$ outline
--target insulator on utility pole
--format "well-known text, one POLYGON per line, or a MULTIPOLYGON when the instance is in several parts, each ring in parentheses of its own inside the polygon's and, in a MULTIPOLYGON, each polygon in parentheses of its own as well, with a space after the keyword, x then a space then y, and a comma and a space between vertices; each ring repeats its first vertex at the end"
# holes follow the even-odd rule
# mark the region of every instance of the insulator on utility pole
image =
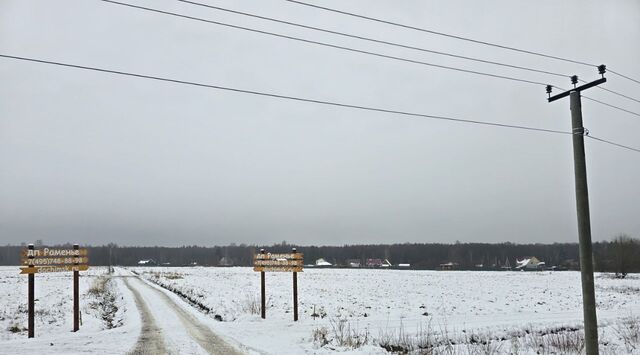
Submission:
POLYGON ((599 75, 600 73, 604 79, 604 75, 606 71, 606 65, 602 64, 598 66, 599 75))

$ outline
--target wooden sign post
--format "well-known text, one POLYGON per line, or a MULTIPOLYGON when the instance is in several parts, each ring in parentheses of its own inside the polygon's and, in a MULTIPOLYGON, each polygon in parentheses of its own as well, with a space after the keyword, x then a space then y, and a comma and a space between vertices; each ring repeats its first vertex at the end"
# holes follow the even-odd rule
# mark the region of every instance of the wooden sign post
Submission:
MULTIPOLYGON (((294 317, 294 321, 298 321, 298 305, 297 284, 297 271, 293 271, 293 297, 294 317)), ((297 249, 293 247, 292 252, 294 255, 297 254, 297 249)))
POLYGON ((35 334, 34 314, 35 288, 35 273, 42 273, 73 271, 73 332, 79 331, 80 321, 79 292, 79 271, 83 271, 88 270, 88 253, 87 249, 80 249, 78 244, 74 244, 73 249, 57 249, 51 248, 35 249, 33 244, 29 244, 28 248, 21 251, 21 264, 26 266, 20 268, 20 274, 28 274, 28 337, 33 338, 35 334))
MULTIPOLYGON (((79 330, 79 318, 80 320, 79 311, 80 313, 79 306, 79 270, 74 269, 73 274, 73 313, 74 311, 73 318, 73 331, 75 332, 79 330)), ((79 250, 79 245, 74 243, 73 248, 75 251, 79 250)), ((78 267, 79 264, 76 258, 74 266, 78 267)))
MULTIPOLYGON (((35 277, 34 273, 29 273, 28 276, 28 338, 34 338, 34 303, 35 299, 34 295, 35 291, 35 277)), ((32 254, 28 256, 28 262, 29 268, 33 268, 33 262, 34 256, 32 254)), ((34 244, 28 244, 28 250, 33 251, 34 249, 34 244)))
POLYGON ((298 303, 297 280, 297 273, 303 271, 303 254, 298 252, 294 247, 291 254, 274 254, 268 253, 263 249, 261 249, 259 254, 254 255, 254 271, 261 273, 261 316, 264 320, 266 317, 266 302, 265 279, 265 272, 293 272, 293 297, 294 321, 298 321, 298 303))
MULTIPOLYGON (((265 273, 264 268, 261 272, 261 317, 262 319, 266 319, 266 290, 265 273)), ((260 252, 261 254, 265 254, 265 250, 261 248, 260 252)))

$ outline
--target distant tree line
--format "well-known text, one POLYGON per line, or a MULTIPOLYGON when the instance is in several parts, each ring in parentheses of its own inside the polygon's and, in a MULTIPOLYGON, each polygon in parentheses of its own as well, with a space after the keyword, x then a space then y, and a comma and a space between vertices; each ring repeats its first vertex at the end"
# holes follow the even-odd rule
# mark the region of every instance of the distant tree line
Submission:
MULTIPOLYGON (((360 261, 364 266, 367 259, 388 259, 394 266, 401 263, 410 264, 413 269, 438 269, 442 263, 455 263, 457 269, 465 270, 478 269, 499 269, 506 265, 515 266, 517 259, 534 256, 548 265, 562 269, 579 270, 579 252, 577 243, 531 244, 497 243, 458 243, 452 244, 430 243, 379 244, 332 246, 298 246, 283 242, 278 244, 267 246, 245 244, 208 247, 193 246, 171 247, 135 247, 112 244, 90 247, 89 256, 91 265, 115 265, 130 266, 137 265, 140 260, 152 260, 158 265, 182 266, 189 265, 214 266, 251 266, 254 254, 263 248, 269 252, 290 252, 293 247, 304 254, 305 264, 314 264, 317 259, 322 258, 336 266, 346 266, 349 261, 360 261)), ((593 244, 593 254, 596 271, 607 272, 615 272, 621 275, 632 272, 640 272, 640 240, 624 235, 620 235, 610 241, 597 242, 593 244)), ((0 265, 18 265, 20 250, 25 246, 0 246, 0 265)))

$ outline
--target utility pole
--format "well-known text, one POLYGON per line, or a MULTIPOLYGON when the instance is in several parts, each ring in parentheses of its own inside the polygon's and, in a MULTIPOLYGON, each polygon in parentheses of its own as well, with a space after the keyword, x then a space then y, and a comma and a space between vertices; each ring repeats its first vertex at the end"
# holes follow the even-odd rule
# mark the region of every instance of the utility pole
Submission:
POLYGON ((584 144, 584 136, 588 135, 588 131, 583 126, 581 103, 581 91, 598 85, 605 82, 604 74, 606 69, 605 65, 600 65, 598 69, 603 78, 577 87, 578 78, 574 74, 571 78, 574 88, 554 96, 550 96, 551 92, 551 86, 547 86, 548 102, 552 102, 566 96, 570 96, 570 107, 571 115, 576 198, 580 262, 583 305, 583 312, 585 336, 585 345, 586 355, 599 355, 598 335, 592 253, 592 244, 586 168, 586 162, 584 144))

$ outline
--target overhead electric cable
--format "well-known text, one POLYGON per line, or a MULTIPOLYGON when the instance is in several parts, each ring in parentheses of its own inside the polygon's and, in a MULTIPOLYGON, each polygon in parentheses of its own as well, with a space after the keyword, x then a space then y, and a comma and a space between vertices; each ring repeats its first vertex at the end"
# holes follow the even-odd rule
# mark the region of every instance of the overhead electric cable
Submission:
MULTIPOLYGON (((312 103, 331 106, 398 115, 405 117, 413 117, 434 119, 455 122, 524 130, 548 133, 571 135, 576 133, 564 131, 526 126, 514 125, 492 122, 481 121, 418 113, 365 106, 329 101, 292 96, 280 94, 215 85, 183 80, 162 77, 115 70, 46 60, 5 54, 0 54, 0 57, 10 59, 71 68, 139 78, 193 86, 247 94, 293 101, 312 103)), ((593 138, 605 143, 636 151, 636 149, 599 138, 593 138)))
POLYGON ((639 113, 613 105, 599 100, 583 95, 582 96, 582 97, 588 100, 604 105, 608 107, 616 109, 627 113, 633 115, 640 117, 640 113, 639 113))
MULTIPOLYGON (((372 52, 316 41, 274 33, 225 23, 166 11, 110 0, 99 0, 99 1, 138 9, 188 19, 243 30, 302 42, 364 54, 405 62, 456 71, 514 81, 537 85, 542 85, 546 86, 547 84, 540 82, 518 78, 495 74, 430 63, 426 62, 372 52)), ((593 99, 592 101, 636 115, 636 113, 593 99)), ((551 86, 561 89, 560 87, 553 85, 551 86)))
MULTIPOLYGON (((405 24, 397 22, 376 18, 355 13, 296 0, 285 0, 285 1, 296 4, 318 9, 367 20, 399 27, 450 38, 498 48, 527 54, 576 64, 593 67, 598 65, 579 60, 562 57, 539 52, 500 44, 447 33, 405 24)), ((634 82, 640 84, 640 80, 635 79, 612 70, 609 67, 608 71, 616 75, 634 82)))
MULTIPOLYGON (((414 46, 351 34, 293 22, 274 18, 250 13, 221 7, 199 2, 187 0, 175 0, 184 3, 216 10, 264 20, 317 31, 371 42, 429 53, 489 64, 516 69, 567 78, 571 77, 570 75, 538 69, 489 60, 433 50, 421 47, 414 46)), ((598 86, 598 88, 624 98, 640 103, 640 100, 612 90, 598 86)), ((587 81, 580 80, 582 83, 587 81)))
POLYGON ((603 87, 597 86, 597 88, 624 98, 640 103, 640 100, 626 95, 609 89, 603 87))
POLYGON ((323 42, 317 41, 266 31, 205 19, 181 14, 157 9, 140 6, 111 0, 99 0, 99 1, 152 12, 183 18, 222 26, 281 38, 333 48, 363 54, 384 58, 405 62, 433 67, 443 69, 484 76, 530 84, 546 86, 547 83, 502 75, 442 65, 416 60, 388 55, 380 53, 346 47, 323 42))
POLYGON ((477 124, 501 127, 545 132, 549 133, 566 134, 572 134, 572 132, 556 130, 489 122, 463 119, 442 116, 432 115, 395 110, 371 107, 327 101, 263 92, 215 85, 149 75, 141 74, 88 66, 60 62, 12 55, 0 54, 0 57, 12 59, 53 65, 120 75, 188 85, 203 87, 269 97, 297 101, 307 102, 326 105, 343 107, 363 110, 417 117, 428 118, 466 123, 477 124))
POLYGON ((472 57, 461 55, 414 46, 357 35, 327 29, 288 21, 260 15, 230 9, 194 1, 186 0, 176 0, 176 1, 202 7, 240 15, 251 17, 292 26, 356 39, 376 43, 424 52, 483 63, 544 74, 568 78, 571 76, 569 75, 538 69, 495 61, 472 57))
POLYGON ((518 48, 480 40, 470 38, 418 27, 381 19, 358 14, 305 2, 294 0, 284 0, 289 2, 305 6, 359 18, 395 26, 418 31, 432 34, 480 44, 499 48, 528 54, 577 64, 594 67, 598 65, 580 61, 542 53, 518 48))
POLYGON ((640 84, 640 80, 635 79, 617 72, 612 70, 609 67, 608 70, 609 72, 614 74, 620 77, 627 79, 636 83, 640 84))
POLYGON ((619 147, 633 151, 638 152, 640 152, 640 149, 635 148, 628 146, 620 144, 607 140, 592 136, 588 135, 586 137, 605 143, 619 147))

